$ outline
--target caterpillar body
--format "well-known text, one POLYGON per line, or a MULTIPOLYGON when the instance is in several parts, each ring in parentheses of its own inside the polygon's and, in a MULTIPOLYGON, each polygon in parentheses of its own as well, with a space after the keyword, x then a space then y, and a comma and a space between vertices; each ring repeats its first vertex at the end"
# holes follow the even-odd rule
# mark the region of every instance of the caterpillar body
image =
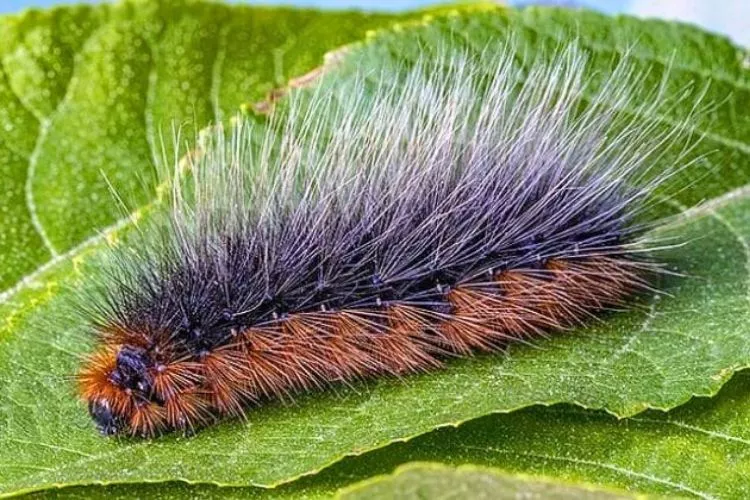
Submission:
POLYGON ((594 87, 586 76, 588 58, 577 48, 558 49, 554 56, 518 62, 512 46, 498 42, 478 60, 449 47, 438 58, 422 58, 395 79, 360 68, 346 86, 294 94, 268 127, 242 119, 229 130, 218 127, 208 134, 186 173, 171 173, 171 206, 166 220, 141 230, 135 241, 113 248, 105 276, 90 277, 97 284, 80 304, 99 341, 78 375, 80 391, 101 433, 152 436, 171 430, 191 431, 225 416, 244 417, 249 408, 270 399, 288 400, 296 393, 378 376, 398 376, 440 368, 451 357, 501 349, 511 341, 531 339, 587 321, 601 311, 622 306, 634 294, 650 288, 650 275, 660 267, 647 256, 642 214, 655 187, 665 179, 662 153, 678 133, 616 112, 629 106, 645 117, 661 102, 657 91, 636 100, 631 89, 638 75, 623 62, 594 87))

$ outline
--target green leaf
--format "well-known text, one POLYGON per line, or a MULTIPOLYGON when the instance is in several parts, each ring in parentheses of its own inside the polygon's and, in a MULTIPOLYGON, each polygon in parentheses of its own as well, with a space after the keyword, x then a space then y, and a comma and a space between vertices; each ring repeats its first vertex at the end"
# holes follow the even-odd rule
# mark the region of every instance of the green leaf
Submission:
POLYGON ((112 5, 68 7, 0 17, 0 172, 4 187, 0 202, 0 294, 53 258, 64 254, 104 228, 127 220, 111 193, 109 184, 118 193, 127 195, 128 206, 140 206, 153 197, 153 163, 161 154, 161 137, 168 146, 172 143, 172 126, 182 127, 182 138, 191 140, 197 129, 235 115, 243 103, 261 100, 273 89, 317 66, 326 52, 364 36, 365 32, 405 16, 237 6, 186 0, 131 0, 112 5))
POLYGON ((317 499, 330 498, 354 485, 369 484, 372 476, 390 474, 402 464, 413 462, 439 462, 446 465, 500 468, 508 474, 524 473, 577 485, 596 484, 601 487, 644 494, 700 498, 747 498, 750 493, 750 372, 744 371, 735 375, 714 398, 697 399, 667 413, 651 410, 633 418, 619 420, 603 412, 586 411, 571 405, 557 405, 549 408, 535 407, 504 415, 493 415, 474 420, 455 428, 439 429, 405 443, 398 443, 360 456, 347 458, 317 474, 271 490, 180 483, 71 487, 54 493, 55 498, 71 499, 104 496, 113 500, 129 498, 216 498, 317 499))
POLYGON ((596 488, 522 475, 511 475, 498 470, 469 466, 453 468, 438 464, 421 464, 417 463, 399 467, 392 476, 378 477, 353 486, 340 493, 337 497, 343 500, 370 499, 442 499, 461 498, 511 500, 528 497, 536 497, 548 499, 621 499, 635 498, 635 495, 596 488))
MULTIPOLYGON (((539 474, 573 482, 595 483, 637 492, 707 498, 748 498, 750 490, 750 372, 744 371, 737 374, 714 399, 698 399, 667 413, 652 410, 630 419, 618 420, 602 412, 584 411, 571 405, 560 405, 549 408, 533 408, 508 415, 490 416, 470 422, 456 429, 443 429, 403 444, 399 444, 341 463, 308 482, 308 486, 352 481, 353 471, 367 471, 368 475, 389 471, 397 464, 409 461, 439 461, 449 464, 471 463, 531 474, 539 474)), ((316 490, 323 495, 327 487, 316 490)), ((293 497, 293 489, 286 490, 293 497)))
MULTIPOLYGON (((643 313, 616 316, 597 326, 538 342, 535 347, 515 346, 506 357, 486 356, 454 363, 444 371, 400 381, 383 382, 302 398, 293 407, 271 405, 251 411, 248 425, 228 423, 205 430, 191 438, 168 436, 152 441, 103 439, 96 434, 66 377, 77 368, 76 356, 86 344, 75 330, 51 334, 44 315, 54 315, 61 302, 53 276, 44 292, 25 290, 25 294, 37 301, 33 310, 21 312, 14 319, 15 331, 5 339, 0 350, 0 371, 3 375, 3 429, 0 462, 6 464, 3 491, 19 491, 57 484, 156 481, 176 479, 232 485, 273 485, 319 469, 349 454, 358 453, 444 426, 495 412, 505 412, 538 403, 572 402, 593 408, 605 403, 634 412, 649 405, 674 406, 699 390, 711 395, 723 380, 750 358, 745 312, 747 302, 746 272, 747 241, 750 236, 750 198, 746 192, 726 196, 703 208, 690 211, 669 231, 692 244, 672 250, 668 258, 691 276, 670 284, 671 297, 663 297, 656 308, 643 313)), ((70 270, 60 269, 63 278, 70 270)))
MULTIPOLYGON (((697 394, 712 396, 731 375, 750 361, 748 318, 748 247, 750 202, 744 188, 723 194, 750 181, 747 167, 750 120, 738 111, 750 98, 748 70, 742 69, 742 53, 725 40, 685 26, 601 17, 581 11, 536 10, 510 11, 492 9, 456 15, 382 34, 351 57, 366 57, 374 65, 412 56, 419 45, 428 51, 448 36, 459 34, 467 48, 481 49, 488 43, 501 43, 509 28, 522 34, 528 50, 554 44, 565 25, 581 23, 580 43, 595 53, 597 65, 620 55, 633 40, 643 40, 634 55, 639 63, 655 66, 645 85, 656 85, 675 46, 685 47, 672 61, 671 106, 663 116, 643 116, 644 120, 680 121, 691 107, 678 98, 690 81, 689 96, 696 96, 709 76, 717 82, 708 88, 708 99, 720 98, 711 114, 693 123, 696 132, 707 135, 700 147, 714 151, 703 162, 683 173, 677 185, 702 179, 676 198, 685 205, 715 196, 704 208, 688 210, 662 233, 690 243, 663 253, 663 259, 689 276, 662 283, 669 295, 656 297, 641 310, 615 315, 591 327, 537 342, 535 346, 514 346, 506 356, 485 356, 453 363, 445 371, 398 381, 383 381, 301 398, 291 407, 272 405, 251 411, 248 424, 228 423, 208 429, 191 438, 169 436, 154 441, 106 440, 96 435, 82 405, 76 400, 70 377, 88 344, 77 328, 62 328, 55 318, 66 299, 60 287, 78 285, 78 266, 87 256, 76 249, 41 276, 8 295, 0 310, 7 319, 0 329, 0 462, 5 469, 0 478, 0 494, 77 484, 182 480, 227 485, 275 485, 318 470, 342 458, 491 413, 508 412, 534 404, 568 402, 628 417, 647 408, 673 408, 697 394), (715 54, 707 58, 694 43, 702 38, 715 54)), ((101 43, 149 38, 152 25, 141 20, 149 14, 122 4, 101 43)), ((103 207, 91 200, 87 207, 60 204, 68 219, 56 218, 55 230, 63 240, 75 233, 77 210, 95 217, 103 207)), ((173 26, 170 19, 157 30, 176 48, 191 45, 180 38, 192 24, 173 26)), ((170 105, 170 85, 152 109, 179 110, 180 104, 170 105)), ((97 110, 83 102, 68 127, 97 110)), ((60 174, 46 187, 59 195, 67 188, 60 174)), ((126 52, 110 59, 115 62, 132 53, 116 43, 107 50, 126 52)), ((90 229, 109 223, 91 219, 79 225, 90 229)), ((347 66, 329 76, 346 80, 347 66)), ((216 4, 191 4, 190 9, 209 9, 216 4)), ((212 45, 198 36, 196 50, 212 45)), ((78 165, 90 175, 89 162, 78 165)), ((174 66, 163 77, 180 73, 174 66)), ((109 165, 114 174, 124 169, 109 165)), ((92 53, 92 64, 102 64, 92 53)))

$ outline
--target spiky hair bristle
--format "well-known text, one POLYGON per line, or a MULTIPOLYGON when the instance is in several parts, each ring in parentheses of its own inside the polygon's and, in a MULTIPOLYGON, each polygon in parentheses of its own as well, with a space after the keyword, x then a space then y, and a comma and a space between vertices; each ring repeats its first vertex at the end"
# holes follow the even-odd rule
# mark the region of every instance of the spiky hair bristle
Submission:
POLYGON ((658 91, 635 99, 631 88, 638 77, 624 61, 593 88, 587 76, 586 54, 571 45, 549 57, 519 61, 512 46, 495 40, 483 54, 483 63, 447 46, 437 58, 423 58, 396 77, 359 68, 343 87, 325 87, 292 94, 266 125, 240 119, 229 131, 217 126, 207 135, 185 174, 177 168, 171 177, 172 203, 167 219, 141 229, 140 236, 112 250, 104 277, 92 277, 96 285, 81 304, 100 344, 79 373, 80 390, 101 432, 149 436, 173 429, 189 430, 228 415, 244 417, 247 408, 270 398, 288 398, 301 391, 378 375, 399 375, 438 368, 450 357, 500 349, 510 341, 531 338, 575 325, 649 287, 649 274, 659 267, 647 257, 642 214, 652 192, 668 172, 660 155, 680 132, 624 116, 616 110, 630 108, 647 117, 661 102, 658 91))

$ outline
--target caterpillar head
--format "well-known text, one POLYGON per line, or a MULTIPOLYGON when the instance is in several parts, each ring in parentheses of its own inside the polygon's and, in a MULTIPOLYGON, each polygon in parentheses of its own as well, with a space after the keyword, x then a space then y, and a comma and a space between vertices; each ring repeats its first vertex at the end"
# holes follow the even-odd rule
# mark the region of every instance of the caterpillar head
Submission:
MULTIPOLYGON (((100 432, 106 436, 134 430, 130 428, 134 413, 143 412, 146 407, 160 407, 163 403, 154 390, 155 372, 159 370, 150 352, 142 347, 127 344, 119 346, 106 348, 91 357, 92 362, 88 366, 78 377, 83 397, 87 400, 90 414, 100 432)), ((148 435, 158 429, 145 429, 148 435)), ((155 424, 159 421, 155 417, 150 419, 155 424)))
POLYGON ((134 435, 146 437, 154 436, 168 430, 179 430, 192 433, 197 428, 213 421, 217 413, 243 416, 243 397, 247 396, 244 386, 227 389, 228 380, 220 374, 233 373, 239 381, 244 380, 231 366, 236 366, 236 360, 226 352, 220 349, 194 359, 185 352, 166 349, 157 343, 143 345, 139 342, 105 344, 101 350, 91 356, 78 377, 80 394, 88 405, 89 413, 99 431, 105 435, 134 435))

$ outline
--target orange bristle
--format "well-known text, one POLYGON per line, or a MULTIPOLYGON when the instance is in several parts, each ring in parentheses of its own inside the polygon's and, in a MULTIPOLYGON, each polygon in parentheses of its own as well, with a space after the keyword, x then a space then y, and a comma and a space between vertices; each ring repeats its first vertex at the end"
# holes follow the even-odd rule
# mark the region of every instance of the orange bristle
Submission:
POLYGON ((182 361, 156 366, 154 370, 153 385, 154 392, 159 399, 166 400, 193 387, 201 386, 202 378, 202 367, 200 363, 182 361))
POLYGON ((147 437, 151 437, 157 435, 166 427, 167 421, 167 413, 164 407, 158 404, 150 402, 140 402, 132 407, 129 420, 130 431, 132 435, 138 435, 147 437))
POLYGON ((191 391, 184 391, 166 400, 164 405, 166 413, 166 420, 169 425, 175 429, 192 430, 196 428, 207 424, 213 419, 209 403, 206 399, 206 395, 193 390, 191 391))
MULTIPOLYGON (((392 305, 383 311, 353 310, 292 314, 271 328, 252 328, 235 334, 235 342, 217 349, 194 361, 168 361, 171 355, 167 348, 158 349, 165 361, 151 368, 152 390, 156 401, 138 401, 129 390, 122 390, 111 381, 110 374, 116 367, 118 346, 107 342, 103 350, 93 355, 78 378, 81 396, 88 401, 108 400, 113 411, 126 420, 133 434, 152 436, 167 428, 188 430, 210 423, 216 414, 244 417, 247 405, 263 398, 289 398, 295 392, 316 389, 335 382, 344 382, 379 374, 401 375, 440 368, 442 357, 501 349, 511 339, 531 336, 577 323, 605 307, 619 305, 632 291, 644 286, 645 282, 632 266, 612 258, 601 257, 575 261, 558 259, 549 261, 543 270, 517 270, 499 272, 491 282, 457 286, 445 294, 452 311, 439 314, 424 308, 404 305, 392 305)), ((118 338, 144 338, 138 334, 120 333, 118 338)))

